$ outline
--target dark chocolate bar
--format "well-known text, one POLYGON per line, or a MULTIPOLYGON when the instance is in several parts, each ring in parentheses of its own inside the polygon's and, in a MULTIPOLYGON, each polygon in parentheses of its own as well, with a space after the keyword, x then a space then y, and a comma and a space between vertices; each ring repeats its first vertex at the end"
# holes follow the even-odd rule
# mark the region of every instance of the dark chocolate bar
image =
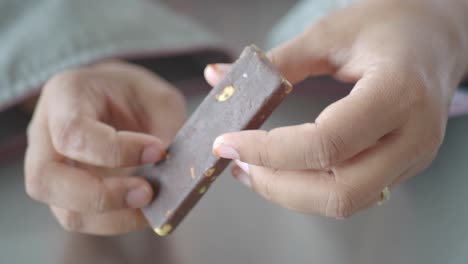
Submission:
POLYGON ((230 161, 216 157, 212 152, 212 145, 215 138, 224 133, 259 128, 292 89, 291 84, 280 75, 261 50, 252 45, 246 48, 227 74, 212 90, 195 111, 178 133, 168 151, 166 159, 145 172, 145 176, 157 191, 156 199, 147 207, 142 210, 157 234, 164 236, 171 232, 183 219, 186 215, 204 194, 217 177, 227 166, 230 161))

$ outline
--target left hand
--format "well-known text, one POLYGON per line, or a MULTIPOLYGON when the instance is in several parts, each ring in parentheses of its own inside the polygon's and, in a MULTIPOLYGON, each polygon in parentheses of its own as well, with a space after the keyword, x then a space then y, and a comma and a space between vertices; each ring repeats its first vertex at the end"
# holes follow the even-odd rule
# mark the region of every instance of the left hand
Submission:
MULTIPOLYGON (((385 188, 391 188, 427 167, 433 160, 443 139, 452 96, 457 85, 467 71, 468 39, 466 33, 468 29, 464 14, 468 9, 468 1, 386 0, 364 0, 321 19, 300 36, 271 51, 269 56, 273 63, 293 84, 308 77, 329 74, 342 81, 356 83, 349 95, 327 107, 314 122, 296 126, 276 128, 270 131, 254 130, 226 134, 217 138, 213 145, 213 151, 221 157, 237 160, 238 165, 233 168, 234 176, 258 193, 281 206, 302 212, 317 213, 336 218, 344 218, 379 201, 385 188)), ((223 75, 226 65, 206 68, 205 77, 214 86, 223 75)))
POLYGON ((44 85, 32 120, 28 129, 28 146, 25 158, 25 185, 28 195, 32 198, 48 205, 56 218, 65 230, 97 235, 113 235, 126 233, 148 227, 148 223, 140 209, 152 201, 154 193, 150 183, 135 174, 134 168, 159 161, 185 119, 185 100, 177 89, 152 72, 142 67, 124 62, 111 60, 64 71, 54 76, 44 85))

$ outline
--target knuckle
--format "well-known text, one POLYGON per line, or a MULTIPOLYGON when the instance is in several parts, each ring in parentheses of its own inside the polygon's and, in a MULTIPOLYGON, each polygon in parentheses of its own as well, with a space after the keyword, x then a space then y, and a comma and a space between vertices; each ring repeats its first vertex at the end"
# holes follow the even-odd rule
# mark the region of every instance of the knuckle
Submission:
POLYGON ((328 198, 326 204, 325 215, 328 217, 332 217, 338 219, 345 219, 350 217, 355 211, 355 192, 354 192, 347 188, 337 188, 329 192, 328 198))
POLYGON ((109 192, 105 185, 101 183, 98 188, 94 198, 92 199, 91 204, 92 210, 97 211, 95 212, 101 213, 106 211, 110 209, 111 207, 109 196, 109 192))
POLYGON ((317 144, 313 144, 305 154, 307 155, 305 158, 307 166, 311 169, 326 169, 340 161, 342 151, 345 149, 343 139, 338 135, 334 133, 329 130, 326 130, 322 127, 317 127, 319 130, 323 131, 316 136, 311 140, 317 140, 317 144))
POLYGON ((66 210, 64 213, 57 217, 60 224, 65 230, 73 232, 77 232, 81 231, 83 227, 83 223, 81 214, 77 212, 66 210))
MULTIPOLYGON (((83 134, 80 130, 80 121, 81 115, 77 109, 69 109, 68 111, 60 112, 51 112, 49 125, 51 137, 54 146, 59 153, 64 154, 69 151, 78 151, 84 146, 83 134)), ((66 98, 72 98, 76 96, 78 92, 83 93, 83 88, 89 80, 88 73, 84 70, 71 70, 69 71, 65 71, 54 76, 45 85, 43 95, 50 97, 54 100, 63 100, 64 93, 67 95, 66 98)))
POLYGON ((425 109, 427 107, 429 99, 428 96, 428 89, 424 82, 420 80, 413 80, 413 83, 409 82, 409 87, 403 87, 405 88, 409 88, 409 92, 405 93, 407 94, 407 101, 406 108, 410 109, 411 112, 416 112, 421 109, 425 109))
POLYGON ((271 168, 272 166, 272 162, 271 147, 274 142, 275 142, 273 130, 269 131, 264 131, 265 135, 266 136, 262 137, 265 141, 261 145, 261 149, 259 149, 258 154, 258 160, 260 165, 266 167, 271 168))
POLYGON ((109 147, 110 155, 106 156, 105 158, 108 166, 113 168, 121 166, 123 161, 123 157, 121 147, 119 143, 117 133, 119 132, 115 132, 112 136, 110 141, 109 142, 109 147))
POLYGON ((71 152, 79 152, 84 149, 85 145, 84 135, 80 128, 80 116, 76 113, 69 113, 66 118, 61 118, 57 120, 51 124, 52 136, 52 140, 56 149, 59 153, 64 154, 71 152))
POLYGON ((404 65, 400 64, 396 65, 401 68, 405 68, 406 70, 402 72, 401 70, 392 70, 394 82, 400 87, 401 93, 406 95, 406 100, 401 101, 407 104, 403 104, 404 108, 408 109, 412 112, 417 112, 417 110, 426 109, 432 100, 431 90, 433 90, 436 82, 431 77, 426 75, 424 70, 420 69, 421 66, 412 63, 406 64, 404 65), (414 65, 410 66, 407 65, 414 65))
POLYGON ((332 137, 324 135, 320 137, 321 142, 317 157, 318 159, 318 164, 319 168, 323 168, 324 169, 329 167, 334 164, 335 160, 337 160, 338 159, 339 151, 337 143, 332 137))
POLYGON ((392 65, 381 66, 381 73, 385 73, 385 80, 380 88, 387 90, 388 86, 392 86, 392 91, 390 98, 392 98, 392 110, 402 115, 406 115, 409 119, 409 115, 426 106, 428 97, 428 84, 423 75, 421 70, 407 59, 405 59, 396 62, 392 65), (403 71, 400 69, 406 69, 403 71))

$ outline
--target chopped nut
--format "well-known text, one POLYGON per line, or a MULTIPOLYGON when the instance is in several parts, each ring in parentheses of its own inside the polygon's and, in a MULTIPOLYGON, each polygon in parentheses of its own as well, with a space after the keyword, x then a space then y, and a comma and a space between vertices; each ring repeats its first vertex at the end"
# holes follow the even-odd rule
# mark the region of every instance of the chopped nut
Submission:
POLYGON ((195 173, 195 169, 196 168, 192 167, 190 168, 190 172, 192 180, 195 180, 196 176, 195 173))
POLYGON ((154 228, 154 232, 158 234, 158 235, 163 237, 164 236, 168 235, 172 229, 172 226, 170 224, 166 224, 164 225, 160 228, 154 228))
POLYGON ((207 186, 203 186, 199 191, 199 194, 204 194, 206 191, 207 190, 207 186))
POLYGON ((206 177, 211 177, 214 173, 216 169, 215 167, 211 167, 211 168, 207 170, 204 174, 206 177))
POLYGON ((287 87, 285 91, 286 94, 290 94, 288 93, 292 92, 293 88, 292 84, 287 80, 283 78, 282 80, 283 82, 287 87))
POLYGON ((167 210, 165 214, 166 217, 170 217, 172 215, 172 211, 171 210, 167 210))
POLYGON ((234 94, 235 90, 235 88, 231 85, 227 86, 226 86, 221 93, 216 96, 216 100, 220 102, 223 102, 227 100, 234 94))

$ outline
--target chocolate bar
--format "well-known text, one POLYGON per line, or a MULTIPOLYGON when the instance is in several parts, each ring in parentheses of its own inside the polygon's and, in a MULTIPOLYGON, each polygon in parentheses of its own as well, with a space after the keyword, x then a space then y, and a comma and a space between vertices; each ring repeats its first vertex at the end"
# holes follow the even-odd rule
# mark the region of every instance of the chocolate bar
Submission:
POLYGON ((142 211, 158 235, 164 236, 172 232, 205 193, 218 176, 227 166, 230 160, 219 158, 212 153, 212 145, 215 138, 224 133, 259 128, 292 89, 291 84, 280 75, 261 50, 252 45, 245 48, 240 57, 232 66, 230 70, 225 76, 211 91, 194 112, 186 123, 177 134, 173 143, 170 147, 165 160, 150 168, 144 174, 157 192, 155 200, 142 211))

